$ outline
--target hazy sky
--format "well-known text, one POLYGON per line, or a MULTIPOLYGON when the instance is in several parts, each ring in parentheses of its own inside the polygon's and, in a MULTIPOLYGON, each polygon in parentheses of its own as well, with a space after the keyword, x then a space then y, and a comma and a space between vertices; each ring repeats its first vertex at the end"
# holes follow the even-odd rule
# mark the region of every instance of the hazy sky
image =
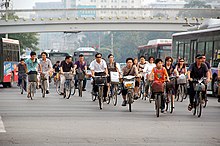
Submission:
POLYGON ((60 0, 13 0, 13 9, 32 9, 34 5, 35 2, 53 2, 62 1, 60 0))

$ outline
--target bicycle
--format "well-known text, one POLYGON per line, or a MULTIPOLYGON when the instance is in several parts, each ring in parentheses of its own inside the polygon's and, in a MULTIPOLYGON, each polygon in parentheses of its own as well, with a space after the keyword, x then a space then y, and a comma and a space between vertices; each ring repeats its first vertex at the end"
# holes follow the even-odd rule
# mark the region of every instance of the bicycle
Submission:
POLYGON ((164 83, 158 81, 154 81, 152 84, 152 93, 155 98, 155 104, 156 116, 159 117, 160 113, 160 109, 162 109, 162 98, 165 98, 163 97, 164 93, 164 83))
POLYGON ((29 91, 28 95, 27 95, 29 99, 30 97, 32 101, 34 96, 34 95, 36 92, 36 88, 37 76, 37 72, 36 71, 32 71, 28 73, 28 78, 29 86, 28 84, 29 91))
POLYGON ((108 99, 106 101, 107 105, 108 103, 109 105, 112 98, 113 104, 115 107, 117 104, 117 99, 118 91, 117 93, 118 89, 118 85, 114 83, 111 83, 110 87, 110 91, 108 95, 108 99))
POLYGON ((56 92, 60 95, 61 94, 60 87, 60 78, 59 73, 56 73, 56 76, 54 76, 54 83, 56 87, 56 92))
POLYGON ((85 76, 84 72, 80 69, 77 70, 76 78, 78 81, 77 85, 78 83, 78 88, 79 96, 82 97, 82 91, 83 85, 83 81, 85 77, 85 76))
POLYGON ((93 79, 94 80, 93 83, 95 86, 98 86, 98 95, 96 92, 94 96, 93 94, 91 95, 96 97, 95 98, 97 97, 99 101, 99 107, 101 111, 103 109, 104 99, 103 95, 104 87, 107 83, 107 76, 94 76, 93 79))
POLYGON ((206 88, 204 82, 207 79, 204 77, 200 78, 202 79, 196 80, 198 79, 193 79, 192 83, 193 82, 195 83, 194 88, 195 92, 196 92, 194 100, 194 104, 193 106, 194 110, 191 111, 193 111, 193 115, 196 115, 196 113, 198 117, 201 117, 202 114, 203 102, 202 92, 206 91, 206 88))
POLYGON ((171 114, 172 113, 174 109, 174 98, 172 97, 172 93, 175 88, 175 81, 176 77, 175 76, 171 76, 170 78, 169 76, 170 82, 167 82, 166 80, 166 86, 167 92, 165 97, 166 99, 166 109, 164 110, 168 111, 168 107, 171 114))
POLYGON ((124 88, 128 90, 127 93, 127 100, 129 107, 128 105, 129 111, 130 112, 132 111, 131 106, 134 101, 134 94, 135 80, 136 77, 134 76, 130 76, 130 75, 128 76, 124 76, 123 78, 123 82, 124 88))
POLYGON ((46 93, 47 85, 47 78, 45 76, 46 74, 45 73, 41 73, 40 76, 41 87, 42 97, 44 98, 46 93))
POLYGON ((64 88, 64 93, 63 98, 70 99, 71 94, 71 92, 73 96, 75 93, 75 87, 73 82, 73 78, 74 76, 72 72, 65 72, 63 73, 65 77, 64 88))
POLYGON ((140 99, 142 96, 142 100, 144 98, 145 94, 145 84, 144 80, 141 79, 140 84, 139 91, 140 99))
POLYGON ((187 95, 186 93, 187 89, 186 88, 186 79, 185 75, 181 74, 177 79, 177 85, 178 87, 176 95, 177 99, 175 100, 182 102, 184 98, 185 100, 187 95))
POLYGON ((26 92, 26 84, 25 86, 26 80, 26 76, 24 75, 21 76, 21 80, 20 89, 22 95, 24 93, 24 89, 26 92))

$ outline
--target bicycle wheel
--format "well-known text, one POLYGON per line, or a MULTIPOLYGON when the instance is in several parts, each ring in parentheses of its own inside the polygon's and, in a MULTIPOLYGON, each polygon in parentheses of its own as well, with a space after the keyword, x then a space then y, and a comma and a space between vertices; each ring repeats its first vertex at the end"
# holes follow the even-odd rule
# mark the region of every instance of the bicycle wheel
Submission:
POLYGON ((61 94, 60 89, 60 80, 56 80, 56 92, 59 94, 61 94))
MULTIPOLYGON (((108 93, 107 97, 106 98, 106 103, 109 104, 110 104, 111 97, 112 97, 111 93, 108 93)), ((110 90, 110 92, 111 92, 111 91, 110 90)))
POLYGON ((128 105, 129 111, 130 113, 132 111, 131 107, 132 101, 132 97, 131 93, 128 93, 127 95, 128 101, 128 103, 129 107, 128 105))
POLYGON ((112 96, 113 104, 115 107, 117 104, 117 96, 118 94, 117 93, 118 89, 117 85, 114 85, 112 96))
POLYGON ((66 90, 66 98, 69 99, 70 99, 71 91, 71 82, 69 80, 66 85, 67 85, 66 88, 65 92, 66 90))
POLYGON ((45 81, 43 80, 41 80, 41 84, 42 96, 44 99, 46 92, 45 85, 45 81))
POLYGON ((82 80, 78 80, 78 86, 79 96, 82 97, 82 80))
POLYGON ((195 97, 193 105, 194 110, 193 111, 193 115, 196 115, 197 111, 198 99, 197 98, 197 94, 196 92, 194 99, 195 97))
POLYGON ((203 108, 206 108, 208 102, 207 97, 207 95, 205 95, 205 100, 204 98, 205 102, 203 106, 203 108))
POLYGON ((168 111, 170 104, 170 95, 169 90, 168 92, 165 96, 166 106, 165 110, 168 111))
POLYGON ((99 89, 99 93, 98 97, 99 101, 99 105, 100 109, 103 109, 103 90, 104 86, 100 86, 99 89))
POLYGON ((95 94, 94 96, 92 92, 91 95, 92 93, 92 101, 95 101, 97 97, 95 94))
POLYGON ((161 95, 159 94, 157 94, 155 102, 156 115, 158 118, 160 113, 161 99, 161 95))
POLYGON ((35 86, 34 88, 35 84, 32 82, 30 86, 30 96, 31 100, 33 100, 35 89, 34 91, 35 86))
POLYGON ((70 83, 71 91, 71 95, 73 96, 75 94, 76 90, 75 84, 73 79, 72 81, 71 79, 70 83))
POLYGON ((169 99, 171 99, 170 106, 170 113, 173 113, 174 107, 174 99, 171 94, 171 98, 169 99))
POLYGON ((202 111, 202 106, 203 108, 202 103, 202 92, 200 92, 199 95, 197 109, 197 116, 200 117, 201 117, 202 111))

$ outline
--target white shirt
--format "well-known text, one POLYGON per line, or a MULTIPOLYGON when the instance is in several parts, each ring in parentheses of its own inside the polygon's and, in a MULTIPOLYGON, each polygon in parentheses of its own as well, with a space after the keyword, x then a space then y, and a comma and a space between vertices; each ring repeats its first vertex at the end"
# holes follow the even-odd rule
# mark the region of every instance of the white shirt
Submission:
POLYGON ((46 61, 43 61, 43 59, 40 59, 40 63, 42 67, 42 72, 47 72, 52 68, 52 64, 50 60, 51 59, 46 58, 46 61))
POLYGON ((96 60, 93 60, 90 64, 90 68, 89 66, 90 70, 93 70, 95 72, 105 72, 105 71, 107 67, 106 61, 102 59, 101 60, 100 64, 99 62, 98 64, 96 60))
POLYGON ((150 63, 145 66, 144 71, 145 72, 148 74, 150 74, 153 68, 157 66, 156 65, 155 63, 150 64, 152 63, 150 63))
POLYGON ((218 65, 218 69, 220 72, 220 61, 218 65))

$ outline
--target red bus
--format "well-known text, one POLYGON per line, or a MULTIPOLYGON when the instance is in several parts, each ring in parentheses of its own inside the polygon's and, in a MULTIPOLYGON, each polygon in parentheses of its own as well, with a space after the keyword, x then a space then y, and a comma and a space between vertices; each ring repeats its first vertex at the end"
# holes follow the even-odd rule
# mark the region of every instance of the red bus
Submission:
POLYGON ((0 54, 2 55, 0 58, 0 84, 2 84, 4 88, 5 87, 11 87, 13 82, 17 82, 18 80, 18 73, 16 72, 17 66, 17 65, 19 62, 20 52, 20 48, 19 41, 17 40, 2 38, 0 38, 0 54))
POLYGON ((147 45, 139 46, 138 49, 139 49, 138 58, 141 56, 145 56, 146 58, 147 60, 149 56, 153 56, 153 57, 162 59, 164 60, 166 56, 170 56, 172 55, 171 53, 172 43, 172 39, 156 39, 152 40, 149 40, 148 44, 147 45))

